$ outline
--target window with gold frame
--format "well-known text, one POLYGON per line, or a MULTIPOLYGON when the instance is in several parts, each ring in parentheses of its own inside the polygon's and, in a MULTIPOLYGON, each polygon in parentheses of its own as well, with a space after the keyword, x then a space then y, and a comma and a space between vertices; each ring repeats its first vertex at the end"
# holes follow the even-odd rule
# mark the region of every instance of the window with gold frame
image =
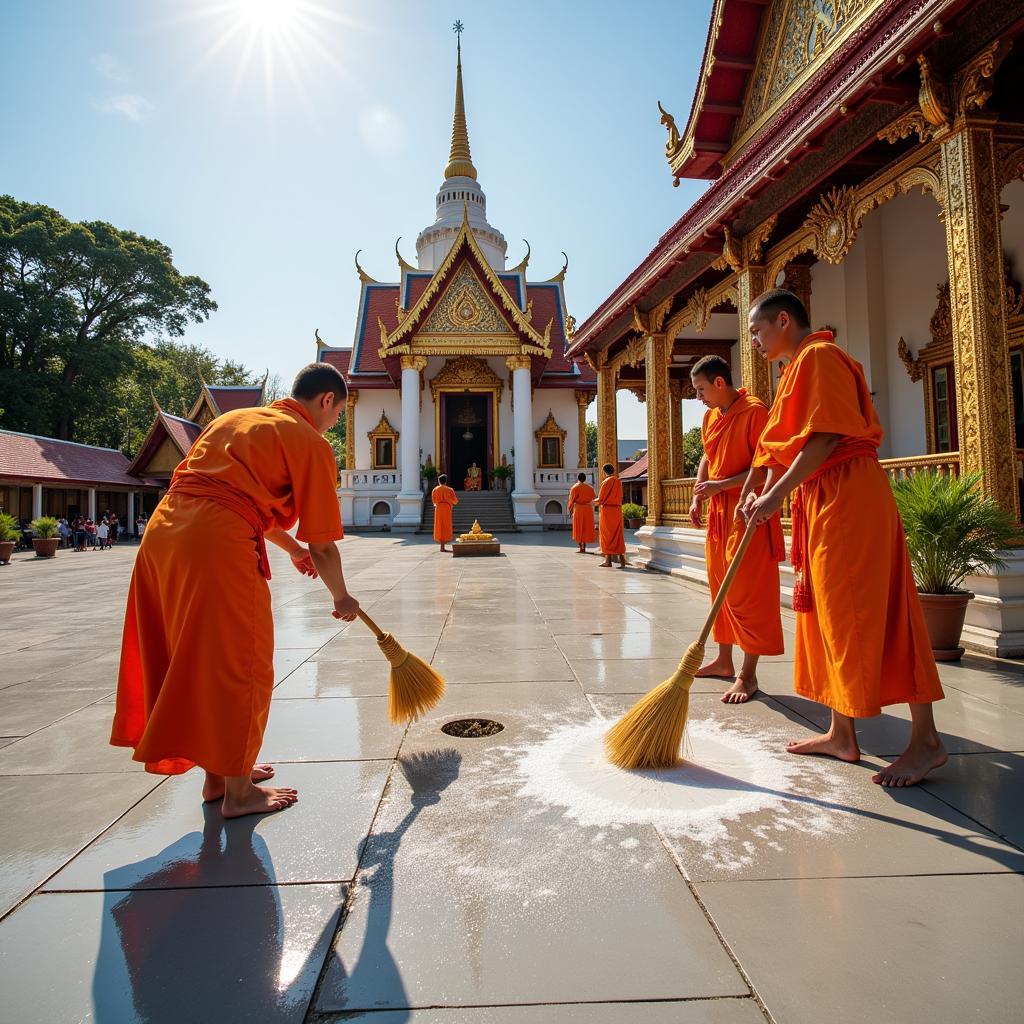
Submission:
POLYGON ((400 435, 391 425, 383 409, 381 418, 376 427, 368 433, 371 451, 371 469, 397 469, 397 442, 400 435))
POLYGON ((553 412, 549 410, 548 416, 544 424, 535 432, 538 448, 538 467, 546 469, 560 469, 564 467, 564 444, 568 432, 559 427, 553 416, 553 412))

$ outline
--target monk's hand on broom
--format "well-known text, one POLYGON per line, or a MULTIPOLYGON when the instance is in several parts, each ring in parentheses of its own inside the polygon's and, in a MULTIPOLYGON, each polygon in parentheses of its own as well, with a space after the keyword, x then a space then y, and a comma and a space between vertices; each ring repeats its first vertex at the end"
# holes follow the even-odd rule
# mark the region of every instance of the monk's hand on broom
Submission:
POLYGON ((308 549, 303 547, 299 547, 290 553, 290 558, 297 571, 316 580, 319 575, 308 549))
POLYGON ((743 514, 748 524, 759 526, 767 522, 781 510, 783 500, 782 495, 773 490, 764 493, 759 497, 751 491, 743 507, 743 514))
POLYGON ((333 616, 344 621, 349 622, 354 621, 359 611, 359 602, 350 594, 346 594, 344 597, 335 599, 334 604, 333 616))

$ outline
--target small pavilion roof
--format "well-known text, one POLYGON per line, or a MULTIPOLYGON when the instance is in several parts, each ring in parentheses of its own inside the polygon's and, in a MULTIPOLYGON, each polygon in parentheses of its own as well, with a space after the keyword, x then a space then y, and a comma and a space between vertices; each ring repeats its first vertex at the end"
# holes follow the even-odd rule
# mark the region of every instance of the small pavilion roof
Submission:
POLYGON ((129 460, 118 450, 0 429, 0 478, 29 480, 53 486, 70 485, 131 487, 155 486, 155 482, 131 474, 129 460))

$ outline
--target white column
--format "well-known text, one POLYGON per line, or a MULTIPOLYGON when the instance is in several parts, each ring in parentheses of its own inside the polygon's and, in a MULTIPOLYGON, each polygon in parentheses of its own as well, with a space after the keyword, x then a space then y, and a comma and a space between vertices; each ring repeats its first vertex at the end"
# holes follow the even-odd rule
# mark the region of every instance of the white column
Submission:
POLYGON ((401 480, 400 492, 397 497, 399 508, 392 525, 399 530, 415 530, 421 525, 423 496, 420 486, 419 443, 420 385, 420 375, 426 366, 426 358, 421 356, 401 356, 401 429, 399 441, 401 480))
POLYGON ((542 529, 543 521, 537 510, 539 496, 534 489, 534 474, 535 468, 531 376, 531 360, 529 356, 512 356, 505 361, 513 376, 513 433, 515 445, 515 469, 514 490, 512 496, 516 524, 522 529, 542 529))
POLYGON ((135 505, 135 491, 128 491, 127 523, 125 525, 125 533, 130 538, 134 536, 136 531, 135 522, 136 518, 135 505))
POLYGON ((94 488, 88 488, 88 506, 87 517, 95 522, 96 521, 97 507, 97 490, 94 488))
POLYGON ((33 484, 32 489, 32 519, 41 517, 43 513, 42 508, 42 496, 43 488, 42 484, 33 484))

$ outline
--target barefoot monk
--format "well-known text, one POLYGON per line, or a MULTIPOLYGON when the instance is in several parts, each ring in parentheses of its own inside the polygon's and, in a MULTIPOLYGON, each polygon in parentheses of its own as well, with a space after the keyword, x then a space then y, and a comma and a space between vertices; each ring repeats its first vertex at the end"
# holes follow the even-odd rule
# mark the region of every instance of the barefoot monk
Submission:
POLYGON ((431 499, 435 509, 434 527, 433 532, 434 540, 440 543, 440 552, 445 553, 446 549, 445 544, 453 541, 453 507, 459 503, 456 493, 447 483, 448 477, 442 473, 438 478, 438 483, 432 490, 431 499))
MULTIPOLYGON (((735 516, 740 494, 751 465, 758 440, 769 414, 764 402, 733 386, 731 366, 721 356, 711 355, 701 358, 690 371, 697 398, 707 407, 702 426, 703 455, 698 468, 690 519, 696 527, 703 525, 703 504, 707 502, 705 556, 712 599, 716 596, 744 532, 744 524, 735 516)), ((776 515, 752 541, 713 628, 713 637, 719 648, 718 656, 695 674, 700 677, 734 677, 733 646, 738 644, 744 656, 739 675, 721 699, 726 703, 745 703, 758 692, 756 669, 760 655, 781 655, 784 649, 779 593, 779 563, 786 557, 780 515, 776 515)))
POLYGON ((266 540, 286 550, 298 572, 321 579, 332 593, 335 616, 351 622, 359 605, 347 592, 336 542, 343 536, 336 490, 337 469, 332 448, 321 435, 337 422, 347 394, 344 380, 335 368, 317 362, 299 371, 289 399, 224 414, 208 425, 174 473, 169 489, 149 521, 134 566, 126 610, 112 744, 134 748, 133 758, 157 774, 180 774, 197 765, 205 770, 204 800, 221 800, 225 817, 282 810, 297 800, 295 789, 255 786, 273 774, 271 767, 256 764, 268 716, 274 677, 274 643, 266 540), (297 541, 287 532, 298 522, 297 541))
POLYGON ((596 535, 594 516, 594 502, 597 494, 587 482, 587 474, 580 472, 578 476, 578 481, 569 491, 568 512, 572 519, 572 536, 579 546, 578 553, 586 554, 586 545, 595 541, 596 535))
POLYGON ((793 605, 797 618, 794 682, 796 693, 831 707, 831 727, 825 736, 788 745, 791 753, 828 755, 855 762, 860 756, 854 721, 878 715, 886 705, 909 703, 912 722, 910 744, 896 761, 874 776, 875 783, 896 787, 916 784, 947 759, 935 727, 932 704, 943 697, 913 577, 902 525, 886 475, 878 463, 877 452, 883 434, 861 366, 836 344, 828 331, 811 333, 805 307, 793 293, 774 289, 757 298, 748 317, 753 344, 768 360, 790 359, 756 451, 754 465, 769 470, 762 494, 745 495, 744 514, 760 524, 777 514, 786 495, 792 495, 793 533, 791 559, 795 574, 793 605))
POLYGON ((599 514, 600 548, 604 558, 601 567, 611 567, 613 556, 618 556, 619 568, 626 568, 625 551, 624 526, 622 510, 623 488, 612 464, 606 464, 603 468, 604 476, 597 499, 599 514))

